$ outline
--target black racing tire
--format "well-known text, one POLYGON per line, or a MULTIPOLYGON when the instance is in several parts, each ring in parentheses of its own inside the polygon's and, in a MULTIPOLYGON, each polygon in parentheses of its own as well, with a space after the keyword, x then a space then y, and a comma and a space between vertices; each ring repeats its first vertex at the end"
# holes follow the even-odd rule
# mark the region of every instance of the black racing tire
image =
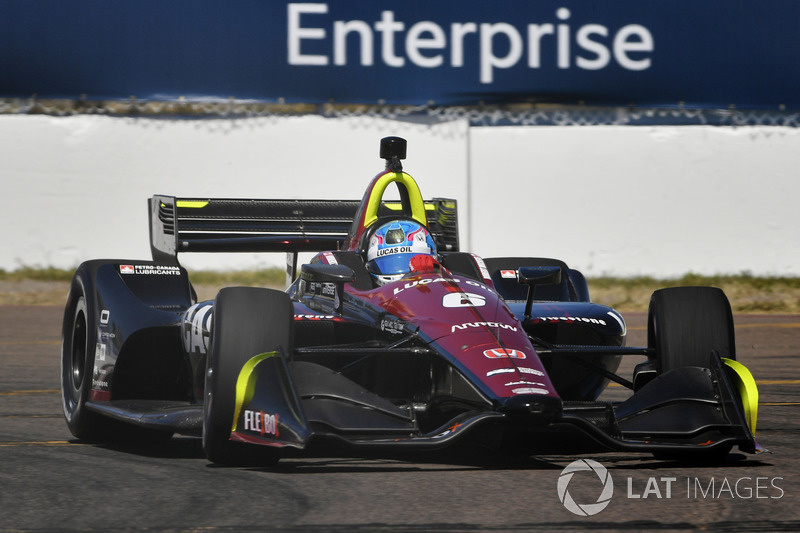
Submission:
MULTIPOLYGON (((729 301, 722 290, 714 287, 676 287, 655 291, 651 298, 648 314, 648 347, 654 350, 657 373, 662 374, 674 369, 693 366, 708 368, 712 351, 718 352, 721 357, 736 359, 733 319, 729 301)), ((681 452, 655 452, 656 459, 712 462, 725 460, 733 446, 720 446, 711 450, 696 450, 681 452)))
POLYGON ((90 441, 104 440, 108 432, 107 424, 109 420, 101 415, 87 410, 86 405, 92 385, 92 378, 96 345, 97 327, 95 320, 94 300, 91 296, 91 278, 86 268, 79 268, 72 281, 62 324, 61 367, 61 382, 62 404, 65 417, 70 432, 79 439, 90 441))
POLYGON ((223 288, 215 299, 212 323, 211 346, 207 358, 204 400, 202 444, 205 455, 211 462, 231 465, 274 464, 279 458, 277 450, 268 446, 249 445, 229 440, 232 427, 235 404, 236 382, 243 365, 253 356, 278 349, 288 356, 292 353, 293 329, 293 306, 287 294, 277 290, 246 287, 223 288))
POLYGON ((736 359, 733 317, 729 301, 722 290, 714 287, 675 287, 655 291, 651 298, 648 315, 648 347, 654 350, 657 370, 659 374, 678 368, 690 366, 708 367, 712 351, 717 351, 720 356, 732 359, 736 359))
POLYGON ((63 412, 70 432, 78 439, 91 442, 108 442, 138 445, 157 444, 170 439, 174 433, 167 430, 144 428, 110 418, 89 410, 86 405, 91 393, 98 331, 91 271, 91 262, 78 267, 71 284, 62 325, 61 366, 61 388, 63 412))

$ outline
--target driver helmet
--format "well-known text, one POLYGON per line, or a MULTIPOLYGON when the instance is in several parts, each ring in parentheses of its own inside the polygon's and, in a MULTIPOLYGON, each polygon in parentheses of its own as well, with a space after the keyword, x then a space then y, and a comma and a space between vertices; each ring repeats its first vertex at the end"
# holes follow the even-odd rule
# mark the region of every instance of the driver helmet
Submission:
POLYGON ((367 252, 367 268, 379 286, 400 279, 411 271, 410 261, 414 257, 421 254, 436 258, 437 254, 434 241, 427 229, 419 223, 408 220, 390 221, 382 225, 374 232, 370 240, 367 252))

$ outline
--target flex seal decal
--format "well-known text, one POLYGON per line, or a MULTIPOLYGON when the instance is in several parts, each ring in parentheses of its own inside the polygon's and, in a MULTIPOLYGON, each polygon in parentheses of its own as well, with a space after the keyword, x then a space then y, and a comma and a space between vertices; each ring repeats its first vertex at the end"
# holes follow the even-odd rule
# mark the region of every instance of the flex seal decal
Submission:
POLYGON ((263 411, 244 410, 244 430, 256 432, 263 436, 268 434, 276 438, 280 438, 279 425, 279 415, 266 413, 263 411))
MULTIPOLYGON (((243 409, 243 407, 250 403, 255 393, 255 383, 258 375, 253 373, 255 368, 261 361, 274 357, 278 357, 278 352, 267 352, 253 357, 243 366, 237 379, 236 387, 235 408, 232 431, 237 431, 237 423, 241 413, 245 410, 244 425, 250 424, 247 429, 251 429, 260 422, 253 418, 255 412, 251 410, 243 409), (245 413, 249 411, 249 416, 245 413)), ((273 435, 277 436, 277 416, 274 420, 275 427, 273 435)), ((261 424, 260 428, 265 427, 261 424)))

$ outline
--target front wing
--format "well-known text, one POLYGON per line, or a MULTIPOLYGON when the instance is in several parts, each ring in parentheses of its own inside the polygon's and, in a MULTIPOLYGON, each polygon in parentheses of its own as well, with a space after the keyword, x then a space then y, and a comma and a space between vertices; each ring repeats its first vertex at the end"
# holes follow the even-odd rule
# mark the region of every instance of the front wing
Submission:
POLYGON ((376 449, 387 448, 435 449, 473 438, 484 442, 496 440, 502 433, 534 444, 544 438, 557 441, 578 430, 595 449, 641 452, 682 452, 724 450, 735 444, 744 452, 755 453, 759 448, 748 425, 739 394, 732 385, 719 355, 711 354, 708 368, 690 367, 673 370, 656 378, 623 402, 614 404, 605 402, 567 402, 542 409, 537 396, 528 404, 519 396, 516 402, 496 402, 494 407, 462 412, 437 429, 423 433, 417 423, 413 405, 398 405, 368 391, 345 377, 317 364, 299 361, 287 362, 280 352, 259 355, 243 368, 237 387, 236 412, 231 440, 270 446, 304 448, 315 440, 335 440, 357 447, 376 449))

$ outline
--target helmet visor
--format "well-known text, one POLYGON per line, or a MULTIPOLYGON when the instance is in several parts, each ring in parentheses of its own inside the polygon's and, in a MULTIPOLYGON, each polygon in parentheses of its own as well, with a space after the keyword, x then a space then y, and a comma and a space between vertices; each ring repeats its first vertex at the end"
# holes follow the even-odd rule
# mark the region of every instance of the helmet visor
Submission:
POLYGON ((409 272, 410 268, 409 264, 412 257, 419 255, 416 253, 397 253, 376 258, 369 262, 367 267, 370 272, 374 274, 390 275, 397 274, 404 274, 409 272))

